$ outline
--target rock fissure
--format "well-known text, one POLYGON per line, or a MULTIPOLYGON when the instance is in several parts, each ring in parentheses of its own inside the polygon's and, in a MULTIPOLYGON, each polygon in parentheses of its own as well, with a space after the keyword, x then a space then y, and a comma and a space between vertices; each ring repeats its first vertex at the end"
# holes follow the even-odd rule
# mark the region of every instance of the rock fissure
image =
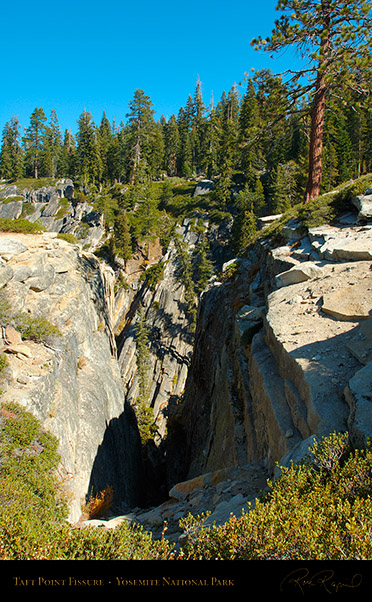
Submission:
MULTIPOLYGON (((104 237, 103 228, 90 237, 90 250, 84 249, 87 239, 73 245, 57 237, 58 199, 68 194, 68 181, 59 192, 48 190, 24 198, 26 202, 44 206, 43 219, 51 230, 37 235, 6 233, 0 234, 0 286, 13 311, 47 319, 59 329, 60 334, 32 340, 2 318, 1 350, 9 361, 2 398, 18 402, 33 412, 60 441, 61 463, 71 497, 70 521, 77 522, 87 497, 112 485, 115 491, 113 511, 116 517, 96 523, 110 528, 124 520, 141 523, 160 537, 165 521, 169 536, 176 541, 182 534, 177 522, 190 511, 195 514, 210 510, 209 523, 226 521, 231 513, 240 514, 265 486, 267 478, 277 474, 276 464, 302 458, 313 438, 348 429, 354 443, 361 446, 371 434, 372 288, 372 229, 362 196, 356 206, 363 207, 363 227, 358 216, 304 231, 290 229, 290 241, 282 247, 266 241, 257 243, 247 256, 220 266, 220 279, 213 275, 198 301, 196 325, 194 331, 185 283, 180 280, 177 245, 172 242, 163 256, 156 243, 145 268, 141 257, 129 264, 127 287, 117 288, 117 273, 91 252, 104 237), (147 404, 157 429, 146 442, 141 441, 136 406, 140 389, 137 342, 140 308, 144 316, 149 342, 146 354, 147 404), (146 270, 161 261, 163 274, 154 286, 146 281, 146 270), (235 267, 234 277, 223 278, 231 264, 235 267)), ((200 235, 190 229, 187 219, 177 231, 188 248, 194 249, 200 235)), ((71 201, 71 211, 63 227, 66 232, 88 209, 71 201)), ((16 216, 12 203, 4 203, 0 210, 16 216)), ((222 249, 216 245, 216 256, 223 257, 222 249)))

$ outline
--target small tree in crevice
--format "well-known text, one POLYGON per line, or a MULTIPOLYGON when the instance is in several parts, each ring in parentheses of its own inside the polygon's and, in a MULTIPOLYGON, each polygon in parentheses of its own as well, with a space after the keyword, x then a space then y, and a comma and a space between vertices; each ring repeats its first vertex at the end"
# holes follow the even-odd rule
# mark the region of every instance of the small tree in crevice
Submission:
POLYGON ((138 394, 134 404, 138 427, 142 444, 144 444, 150 439, 152 439, 156 431, 156 427, 154 421, 153 411, 148 402, 149 388, 149 381, 148 377, 149 365, 149 330, 147 326, 145 313, 142 307, 139 308, 136 332, 136 355, 137 373, 139 388, 138 394))

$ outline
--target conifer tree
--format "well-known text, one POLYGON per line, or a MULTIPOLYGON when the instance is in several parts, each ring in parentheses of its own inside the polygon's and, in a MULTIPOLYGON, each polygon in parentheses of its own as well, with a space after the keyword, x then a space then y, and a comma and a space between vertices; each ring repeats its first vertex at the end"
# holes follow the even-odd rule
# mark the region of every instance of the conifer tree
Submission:
POLYGON ((56 110, 52 108, 49 121, 45 129, 45 134, 44 151, 42 161, 42 171, 45 176, 55 177, 57 173, 58 164, 60 157, 62 142, 62 138, 56 110))
POLYGON ((26 172, 37 179, 39 174, 39 169, 41 165, 43 154, 45 150, 45 137, 46 123, 47 119, 43 108, 35 108, 30 117, 30 123, 24 135, 23 142, 25 154, 26 172))
POLYGON ((113 235, 114 250, 115 254, 122 258, 125 263, 131 258, 133 250, 132 247, 132 243, 130 231, 130 226, 126 210, 117 216, 115 220, 114 227, 114 237, 113 235))
POLYGON ((205 235, 202 235, 201 239, 197 246, 195 250, 195 268, 194 272, 195 290, 199 294, 204 290, 206 286, 208 281, 213 273, 213 263, 209 257, 208 253, 209 247, 207 239, 205 235))
POLYGON ((202 159, 201 163, 202 167, 206 172, 208 178, 211 178, 217 175, 218 171, 219 160, 221 139, 222 132, 221 123, 215 109, 211 108, 210 114, 206 124, 202 147, 202 159))
POLYGON ((128 158, 131 166, 130 179, 130 183, 134 184, 137 179, 141 180, 148 171, 148 164, 151 145, 155 132, 154 110, 152 108, 152 103, 149 97, 141 89, 137 89, 132 100, 129 102, 129 111, 126 115, 128 119, 128 149, 129 153, 128 158))
POLYGON ((180 150, 178 162, 178 173, 179 175, 187 178, 192 176, 194 166, 193 165, 193 151, 191 131, 194 112, 194 106, 192 97, 189 95, 185 108, 181 107, 178 114, 177 122, 180 139, 180 150))
POLYGON ((202 160, 203 138, 204 140, 206 121, 206 107, 203 100, 201 82, 199 78, 198 78, 193 100, 193 112, 191 128, 192 128, 192 141, 193 164, 197 171, 201 169, 202 160))
POLYGON ((99 148, 97 130, 92 116, 90 112, 84 110, 78 121, 77 144, 77 168, 83 184, 94 183, 99 182, 102 172, 102 163, 99 148))
POLYGON ((332 89, 342 90, 349 87, 361 94, 369 92, 364 81, 363 73, 369 71, 371 64, 371 3, 367 0, 279 0, 277 7, 283 13, 277 21, 270 37, 264 40, 260 37, 251 43, 257 47, 274 53, 293 45, 300 58, 307 61, 303 69, 290 71, 292 88, 292 102, 309 94, 311 99, 310 114, 311 119, 308 168, 308 180, 305 196, 305 203, 319 195, 322 181, 322 154, 326 104, 332 89), (305 83, 300 82, 305 77, 305 83))
POLYGON ((65 177, 74 178, 76 174, 76 146, 74 137, 69 129, 65 129, 64 137, 59 159, 58 168, 58 176, 65 177))
POLYGON ((109 182, 112 178, 112 168, 113 170, 112 159, 113 133, 110 122, 106 115, 104 110, 102 117, 98 130, 97 134, 98 138, 99 150, 102 162, 102 175, 103 181, 109 182))
POLYGON ((5 124, 2 135, 2 145, 0 153, 0 176, 5 179, 16 180, 22 176, 23 168, 23 157, 20 139, 19 122, 17 117, 13 116, 12 119, 5 124))
POLYGON ((250 182, 257 170, 261 170, 264 165, 264 160, 260 135, 263 129, 263 124, 260 114, 259 105, 255 89, 253 80, 249 79, 246 91, 242 99, 239 116, 239 147, 240 151, 239 166, 242 170, 250 182))
POLYGON ((176 176, 178 172, 178 158, 180 150, 180 137, 178 129, 177 121, 174 113, 170 118, 168 122, 164 127, 164 135, 165 147, 164 151, 165 161, 165 170, 169 176, 176 176))

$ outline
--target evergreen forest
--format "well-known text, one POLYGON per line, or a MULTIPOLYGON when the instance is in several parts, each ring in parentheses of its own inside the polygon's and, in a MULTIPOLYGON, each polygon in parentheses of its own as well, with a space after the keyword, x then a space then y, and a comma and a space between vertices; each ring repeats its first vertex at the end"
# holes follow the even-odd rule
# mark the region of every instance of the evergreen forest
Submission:
MULTIPOLYGON (((104 110, 99 124, 95 122, 90 112, 85 109, 79 117, 75 136, 70 129, 61 131, 56 110, 47 116, 42 107, 35 108, 23 132, 17 117, 13 116, 3 127, 0 157, 0 177, 7 181, 18 181, 24 178, 70 178, 93 191, 101 192, 117 184, 139 185, 173 178, 173 182, 206 178, 215 182, 214 195, 220 210, 224 212, 231 201, 231 190, 244 191, 250 206, 256 215, 280 213, 303 198, 307 179, 310 118, 306 105, 289 109, 290 86, 282 77, 264 69, 245 80, 244 85, 234 84, 227 93, 223 93, 218 103, 205 104, 202 92, 202 83, 198 80, 193 94, 189 95, 184 106, 179 109, 178 114, 156 120, 151 98, 139 89, 135 91, 124 120, 110 122, 104 110)), ((341 183, 372 171, 372 129, 371 98, 345 90, 345 94, 330 96, 325 117, 323 151, 326 161, 323 169, 322 192, 327 192, 341 183)))

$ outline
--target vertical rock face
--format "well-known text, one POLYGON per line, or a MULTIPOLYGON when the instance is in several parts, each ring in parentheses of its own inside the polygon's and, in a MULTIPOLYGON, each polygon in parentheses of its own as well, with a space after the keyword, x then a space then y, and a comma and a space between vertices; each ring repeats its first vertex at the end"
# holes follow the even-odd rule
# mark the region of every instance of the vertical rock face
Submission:
POLYGON ((170 484, 210 471, 246 463, 258 463, 274 475, 276 462, 287 462, 306 452, 306 442, 333 432, 348 430, 355 444, 363 445, 371 434, 369 377, 372 345, 370 322, 372 311, 372 280, 369 254, 372 249, 372 226, 360 226, 354 217, 355 223, 326 226, 309 231, 309 236, 299 240, 300 234, 286 246, 271 249, 267 242, 258 246, 246 262, 241 262, 232 282, 221 282, 203 295, 200 306, 193 354, 183 404, 172 409, 169 422, 168 455, 175 459, 169 473, 170 484), (257 310, 261 310, 262 318, 260 322, 257 310))
MULTIPOLYGON (((71 520, 77 520, 81 512, 81 506, 89 490, 92 467, 97 461, 97 454, 107 433, 119 431, 121 444, 115 449, 115 463, 109 454, 99 456, 99 475, 91 485, 105 486, 120 483, 117 493, 119 498, 135 504, 141 501, 136 483, 140 470, 137 453, 139 444, 136 426, 129 419, 125 407, 122 381, 116 357, 115 339, 112 332, 110 300, 112 296, 113 275, 108 267, 103 267, 93 255, 80 253, 78 248, 58 239, 51 233, 36 236, 3 233, 0 238, 4 246, 1 257, 6 258, 6 270, 12 270, 12 276, 2 288, 2 293, 9 303, 8 322, 14 321, 14 316, 26 315, 32 318, 45 318, 61 332, 58 336, 29 340, 25 334, 19 349, 12 347, 5 336, 2 341, 2 350, 8 358, 9 367, 3 399, 20 403, 40 419, 45 427, 58 437, 60 443, 61 467, 71 499, 71 520), (13 241, 18 243, 18 252, 10 257, 6 254, 5 243, 14 249, 13 241), (122 478, 117 482, 116 475, 119 470, 122 478)), ((2 320, 5 327, 6 315, 2 320)))
MULTIPOLYGON (((173 407, 170 415, 168 428, 167 453, 172 459, 172 464, 169 468, 169 484, 207 472, 238 464, 243 465, 250 461, 249 457, 254 455, 254 444, 246 438, 244 425, 249 411, 250 396, 247 378, 248 370, 245 350, 241 343, 242 333, 236 321, 237 309, 244 307, 248 299, 249 283, 253 278, 249 263, 241 262, 239 277, 233 282, 225 284, 217 284, 202 295, 199 311, 194 349, 183 402, 180 406, 173 407), (250 455, 247 444, 252 447, 250 455)), ((254 327, 252 322, 243 333, 254 327)))

